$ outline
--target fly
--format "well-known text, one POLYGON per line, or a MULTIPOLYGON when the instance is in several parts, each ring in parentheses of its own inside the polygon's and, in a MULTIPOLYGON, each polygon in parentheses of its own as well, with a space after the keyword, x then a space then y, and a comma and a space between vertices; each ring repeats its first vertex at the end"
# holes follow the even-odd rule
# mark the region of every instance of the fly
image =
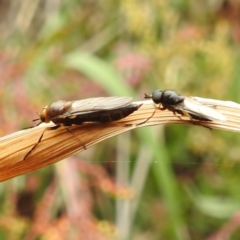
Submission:
POLYGON ((178 113, 182 115, 186 115, 190 117, 191 119, 205 121, 225 121, 227 120, 225 116, 223 116, 220 112, 216 111, 213 107, 209 107, 204 105, 190 97, 185 97, 180 95, 174 91, 172 90, 166 90, 164 91, 160 90, 156 90, 150 95, 145 94, 145 98, 149 99, 150 98, 152 99, 155 104, 161 104, 162 108, 161 109, 159 105, 159 109, 163 110, 167 109, 171 111, 175 114, 178 113))
MULTIPOLYGON (((105 123, 119 120, 126 117, 131 114, 135 111, 139 109, 142 104, 132 104, 132 98, 128 97, 99 97, 97 98, 93 98, 81 100, 73 101, 64 101, 60 100, 52 103, 44 108, 38 119, 32 120, 35 121, 40 120, 40 123, 44 122, 46 123, 53 122, 56 126, 49 128, 53 130, 61 126, 80 125, 85 122, 92 122, 105 123)), ((45 129, 42 134, 38 141, 26 155, 25 154, 24 161, 26 158, 40 142, 43 136, 45 129)), ((67 128, 66 128, 69 132, 71 131, 67 128)), ((85 149, 87 147, 83 146, 85 149)))

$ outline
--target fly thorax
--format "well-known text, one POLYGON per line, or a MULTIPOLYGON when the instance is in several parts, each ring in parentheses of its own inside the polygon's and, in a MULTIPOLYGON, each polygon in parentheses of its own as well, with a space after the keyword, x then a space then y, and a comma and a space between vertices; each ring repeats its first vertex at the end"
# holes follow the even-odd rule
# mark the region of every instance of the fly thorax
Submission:
POLYGON ((183 102, 184 98, 184 97, 179 95, 179 94, 172 90, 167 90, 163 92, 162 101, 163 104, 170 105, 175 105, 179 103, 183 102))
POLYGON ((60 100, 56 102, 55 102, 48 106, 47 111, 47 117, 50 119, 57 117, 64 114, 64 113, 68 112, 68 111, 71 107, 72 103, 70 102, 68 102, 60 100))

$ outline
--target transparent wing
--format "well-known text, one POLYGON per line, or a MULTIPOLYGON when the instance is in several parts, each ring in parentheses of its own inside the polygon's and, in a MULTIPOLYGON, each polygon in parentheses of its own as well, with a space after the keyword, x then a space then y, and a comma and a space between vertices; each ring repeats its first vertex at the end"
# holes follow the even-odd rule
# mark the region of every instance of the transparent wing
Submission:
POLYGON ((198 117, 203 119, 207 119, 213 121, 225 121, 228 119, 219 112, 213 108, 208 106, 206 106, 195 100, 191 98, 187 97, 185 97, 184 101, 180 104, 173 108, 180 110, 198 117))
POLYGON ((130 97, 98 97, 96 98, 92 98, 75 101, 72 102, 72 105, 68 112, 67 112, 62 115, 66 116, 70 115, 87 114, 93 112, 105 110, 111 110, 120 108, 125 107, 131 104, 132 98, 130 97))

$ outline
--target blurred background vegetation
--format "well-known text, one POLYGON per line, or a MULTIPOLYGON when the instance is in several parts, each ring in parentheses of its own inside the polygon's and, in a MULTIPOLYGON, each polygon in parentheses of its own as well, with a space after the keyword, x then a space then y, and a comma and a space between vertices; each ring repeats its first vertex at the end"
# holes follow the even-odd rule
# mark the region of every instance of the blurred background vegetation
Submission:
MULTIPOLYGON (((3 136, 32 125, 32 120, 43 107, 59 99, 72 100, 98 96, 131 96, 137 101, 143 99, 144 93, 150 93, 156 89, 173 89, 184 95, 191 95, 239 102, 240 74, 239 62, 240 58, 240 2, 232 0, 175 0, 171 1, 157 0, 117 0, 113 1, 75 0, 17 0, 0 0, 0 135, 3 136)), ((190 240, 239 239, 240 209, 240 157, 239 138, 237 134, 192 126, 168 125, 138 129, 108 140, 70 158, 35 172, 1 183, 0 188, 0 239, 61 239, 112 240, 177 239, 190 240)))

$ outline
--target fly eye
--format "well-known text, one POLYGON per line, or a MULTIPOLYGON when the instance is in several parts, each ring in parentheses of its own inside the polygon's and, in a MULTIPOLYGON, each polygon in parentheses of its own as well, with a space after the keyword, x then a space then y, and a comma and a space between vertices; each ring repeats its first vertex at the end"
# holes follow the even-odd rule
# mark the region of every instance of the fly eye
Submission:
POLYGON ((160 90, 155 90, 152 94, 152 101, 153 99, 154 103, 158 104, 161 103, 162 99, 162 93, 164 93, 160 90))

